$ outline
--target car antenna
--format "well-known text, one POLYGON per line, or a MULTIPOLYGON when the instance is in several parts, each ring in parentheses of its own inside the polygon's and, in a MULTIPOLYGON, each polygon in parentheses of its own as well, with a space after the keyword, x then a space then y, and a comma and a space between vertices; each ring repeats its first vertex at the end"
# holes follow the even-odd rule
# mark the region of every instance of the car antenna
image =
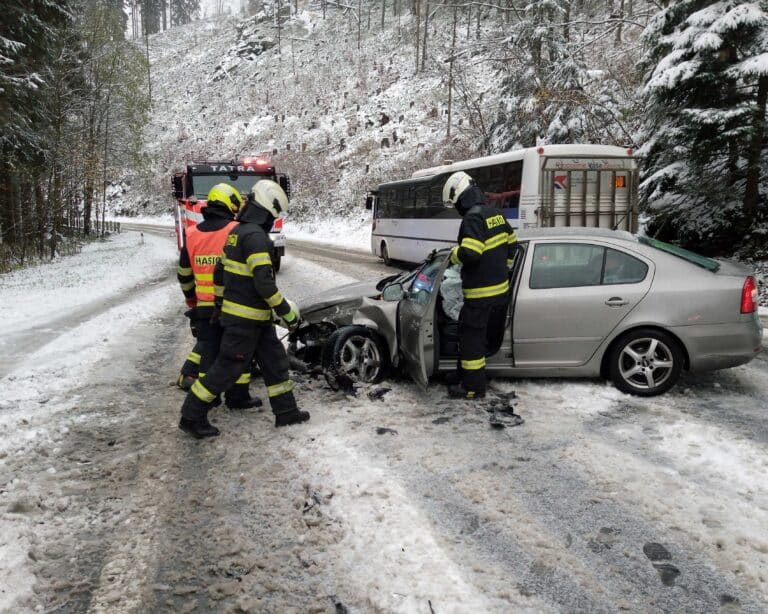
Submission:
POLYGON ((622 217, 612 228, 613 232, 614 231, 618 230, 619 225, 623 222, 627 215, 626 212, 622 217))

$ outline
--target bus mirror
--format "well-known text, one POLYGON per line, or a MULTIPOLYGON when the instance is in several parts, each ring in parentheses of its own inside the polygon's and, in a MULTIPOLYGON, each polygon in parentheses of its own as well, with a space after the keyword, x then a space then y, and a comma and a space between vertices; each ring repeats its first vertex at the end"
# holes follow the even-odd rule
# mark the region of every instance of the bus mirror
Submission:
POLYGON ((373 196, 371 195, 367 195, 365 201, 365 208, 368 210, 372 210, 373 206, 373 196))
POLYGON ((291 185, 290 178, 286 175, 278 175, 278 183, 285 193, 289 201, 291 197, 291 185))
POLYGON ((383 300, 388 301, 398 301, 403 298, 404 294, 404 289, 402 283, 394 283, 385 287, 382 293, 383 300))
POLYGON ((178 174, 173 176, 172 181, 173 192, 174 198, 178 199, 182 199, 184 195, 183 192, 183 175, 178 174))

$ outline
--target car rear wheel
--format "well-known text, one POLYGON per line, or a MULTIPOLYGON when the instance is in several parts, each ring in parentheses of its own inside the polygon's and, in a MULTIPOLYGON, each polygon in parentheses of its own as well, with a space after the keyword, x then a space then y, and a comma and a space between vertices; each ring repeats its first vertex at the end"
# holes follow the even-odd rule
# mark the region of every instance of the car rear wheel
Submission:
POLYGON ((326 342, 323 350, 322 363, 326 378, 333 387, 350 388, 355 382, 366 383, 379 383, 386 375, 389 368, 389 358, 386 344, 378 334, 364 326, 344 326, 333 332, 326 342))
POLYGON ((615 387, 626 393, 641 396, 655 396, 668 391, 677 381, 683 366, 684 358, 679 342, 667 333, 653 329, 638 329, 623 336, 613 346, 609 359, 609 375, 615 387))
POLYGON ((280 252, 276 250, 273 255, 272 260, 272 266, 275 273, 279 272, 281 265, 281 256, 280 252))

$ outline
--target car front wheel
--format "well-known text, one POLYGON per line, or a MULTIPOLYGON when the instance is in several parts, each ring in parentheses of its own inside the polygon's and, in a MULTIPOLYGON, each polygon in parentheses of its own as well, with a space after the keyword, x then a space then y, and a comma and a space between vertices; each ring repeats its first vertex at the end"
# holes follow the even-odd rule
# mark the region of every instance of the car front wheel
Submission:
POLYGON ((342 388, 350 388, 355 382, 366 383, 378 383, 386 376, 389 366, 389 358, 385 342, 377 333, 363 326, 344 326, 333 332, 326 342, 323 351, 322 364, 326 377, 331 385, 335 384, 342 388))
POLYGON ((668 391, 678 380, 684 361, 683 352, 678 341, 668 334, 654 329, 639 329, 628 333, 614 344, 609 357, 609 373, 614 386, 625 393, 641 396, 655 396, 668 391))

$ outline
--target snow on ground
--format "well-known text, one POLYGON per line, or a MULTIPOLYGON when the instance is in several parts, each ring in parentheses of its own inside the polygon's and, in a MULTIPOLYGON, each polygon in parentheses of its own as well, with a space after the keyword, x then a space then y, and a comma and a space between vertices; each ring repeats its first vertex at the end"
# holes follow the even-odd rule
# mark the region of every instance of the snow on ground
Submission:
POLYGON ((315 222, 305 222, 295 221, 289 218, 285 223, 284 231, 289 242, 292 239, 302 240, 333 245, 347 249, 355 249, 370 252, 371 248, 371 235, 370 218, 362 218, 358 221, 348 218, 327 219, 315 222))
MULTIPOLYGON (((0 428, 4 434, 0 446, 0 469, 17 458, 23 458, 31 448, 43 445, 54 451, 68 432, 63 420, 78 420, 78 399, 67 394, 75 381, 86 381, 93 365, 130 341, 130 331, 168 308, 173 295, 167 285, 131 298, 134 286, 149 279, 168 274, 176 256, 172 243, 165 239, 147 236, 141 245, 136 234, 122 234, 86 245, 80 254, 1 276, 3 290, 0 306, 4 315, 1 331, 4 339, 36 329, 45 331, 47 325, 89 305, 97 305, 122 293, 129 299, 59 336, 52 328, 46 336, 50 343, 41 342, 0 381, 4 393, 0 402, 0 428)), ((0 611, 21 611, 20 604, 30 597, 34 583, 28 568, 29 533, 34 530, 24 513, 41 503, 55 509, 59 502, 48 498, 48 493, 28 489, 27 476, 17 476, 0 489, 0 498, 13 501, 0 520, 0 579, 0 611)), ((52 466, 48 473, 56 474, 52 466)))
MULTIPOLYGON (((498 380, 492 385, 500 395, 516 391, 525 425, 507 432, 490 430, 484 410, 448 401, 437 383, 424 394, 408 380, 392 379, 378 386, 392 389, 377 401, 365 386, 353 397, 329 390, 323 380, 295 374, 298 403, 313 413, 309 424, 273 432, 268 414, 239 415, 216 409, 213 417, 224 433, 214 442, 195 442, 178 433, 175 422, 181 397, 167 385, 191 341, 179 323, 183 309, 173 274, 176 253, 171 239, 146 235, 143 247, 135 233, 111 239, 113 258, 102 258, 70 288, 108 306, 66 329, 53 330, 0 380, 4 393, 0 411, 0 545, 0 610, 22 611, 38 597, 87 590, 94 608, 115 611, 181 607, 282 611, 290 605, 320 612, 339 610, 312 603, 312 594, 333 595, 356 611, 461 612, 628 610, 704 611, 735 602, 750 613, 768 600, 766 470, 768 466, 768 433, 764 419, 768 373, 765 358, 722 373, 686 376, 672 392, 655 399, 629 398, 602 381, 498 380), (32 595, 41 559, 56 568, 84 559, 82 548, 106 549, 91 588, 56 588, 56 581, 32 595), (642 549, 648 542, 665 544, 681 576, 675 587, 662 585, 642 549), (193 505, 195 521, 217 536, 213 559, 185 540, 184 510, 193 505), (126 286, 114 283, 139 253, 148 278, 166 273, 165 283, 126 286), (107 499, 95 509, 78 509, 78 494, 91 481, 107 499), (184 340, 177 348, 161 344, 153 359, 144 355, 140 344, 155 336, 184 340), (187 461, 191 453, 211 484, 201 483, 187 461), (92 461, 116 451, 106 467, 92 461), (273 524, 257 530, 271 509, 273 524), (98 435, 72 442, 75 432, 98 435), (126 483, 113 477, 125 465, 126 483), (89 450, 77 450, 80 441, 91 441, 89 450), (91 528, 101 532, 82 541, 91 528), (145 430, 130 430, 147 420, 145 430)), ((367 275, 350 258, 333 265, 288 252, 278 279, 282 294, 297 300, 367 275)), ((88 307, 75 301, 59 304, 55 315, 32 322, 8 306, 19 335, 88 307)), ((30 294, 51 302, 43 270, 15 281, 14 299, 30 294)), ((265 395, 260 382, 254 383, 254 394, 265 395)), ((64 271, 57 262, 41 269, 64 271)))
MULTIPOLYGON (((0 276, 0 282, 3 288, 0 304, 4 316, 0 325, 0 339, 6 339, 10 333, 17 333, 32 326, 43 326, 45 322, 66 315, 69 311, 129 290, 133 286, 141 281, 168 273, 169 268, 178 256, 166 239, 146 235, 142 245, 137 234, 130 233, 116 234, 106 241, 98 240, 85 245, 79 254, 58 259, 52 262, 20 270, 0 276)), ((0 341, 0 351, 8 341, 0 341)))

